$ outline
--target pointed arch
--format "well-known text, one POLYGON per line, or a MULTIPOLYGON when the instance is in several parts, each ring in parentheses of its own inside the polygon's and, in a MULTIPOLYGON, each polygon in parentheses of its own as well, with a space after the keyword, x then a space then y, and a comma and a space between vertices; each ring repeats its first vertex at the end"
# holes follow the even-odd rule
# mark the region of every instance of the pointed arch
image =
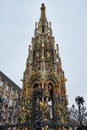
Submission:
POLYGON ((50 77, 45 81, 45 87, 49 85, 50 84, 54 85, 53 86, 53 90, 55 91, 55 87, 57 82, 56 80, 50 77))
POLYGON ((41 88, 41 83, 40 79, 36 78, 32 80, 31 79, 30 85, 31 83, 32 88, 37 88, 37 87, 41 88))

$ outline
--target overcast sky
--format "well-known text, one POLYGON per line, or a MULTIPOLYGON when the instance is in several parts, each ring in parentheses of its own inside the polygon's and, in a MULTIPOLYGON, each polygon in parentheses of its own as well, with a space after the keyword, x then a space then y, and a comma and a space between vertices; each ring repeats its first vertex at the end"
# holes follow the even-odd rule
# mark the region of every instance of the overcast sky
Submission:
POLYGON ((85 104, 87 108, 87 0, 0 0, 0 70, 4 73, 18 85, 22 87, 22 83, 21 83, 20 79, 22 79, 26 64, 26 60, 28 55, 28 47, 30 43, 31 45, 31 39, 34 35, 35 22, 39 22, 38 21, 40 17, 40 11, 41 3, 45 3, 47 20, 51 21, 53 33, 56 43, 60 45, 59 46, 60 55, 62 63, 62 67, 65 73, 65 76, 67 79, 66 85, 68 98, 69 100, 69 106, 76 102, 74 100, 76 96, 83 96, 85 100, 85 104))

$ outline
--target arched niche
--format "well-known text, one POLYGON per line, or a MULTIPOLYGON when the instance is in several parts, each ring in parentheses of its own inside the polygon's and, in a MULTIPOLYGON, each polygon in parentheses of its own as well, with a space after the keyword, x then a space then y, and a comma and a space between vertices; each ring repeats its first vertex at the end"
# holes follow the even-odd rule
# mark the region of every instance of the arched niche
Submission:
POLYGON ((50 88, 51 88, 54 93, 55 91, 56 81, 52 78, 48 78, 45 82, 45 92, 48 92, 50 88))
POLYGON ((56 81, 51 78, 48 78, 45 83, 45 90, 48 96, 47 95, 48 100, 46 101, 48 101, 48 105, 50 114, 50 118, 53 119, 55 115, 54 113, 55 99, 55 91, 56 81))
POLYGON ((49 101, 51 101, 53 105, 53 101, 54 88, 53 84, 50 82, 49 81, 48 87, 49 97, 49 101))
POLYGON ((49 82, 48 85, 48 91, 49 95, 48 102, 50 114, 50 118, 54 118, 54 86, 52 82, 49 82))
POLYGON ((42 114, 40 106, 40 102, 42 102, 42 94, 40 90, 41 90, 41 85, 39 81, 35 81, 32 85, 32 91, 33 89, 32 94, 32 111, 33 117, 32 117, 34 121, 40 119, 38 118, 42 118, 42 114))

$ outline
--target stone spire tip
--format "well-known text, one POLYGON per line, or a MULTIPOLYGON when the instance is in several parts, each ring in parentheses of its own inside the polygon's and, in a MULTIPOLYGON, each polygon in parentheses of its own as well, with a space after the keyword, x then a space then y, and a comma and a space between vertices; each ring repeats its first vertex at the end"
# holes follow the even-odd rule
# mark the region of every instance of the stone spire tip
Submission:
POLYGON ((45 8, 46 8, 44 3, 42 3, 41 6, 40 10, 41 8, 41 20, 46 20, 45 8))
POLYGON ((41 5, 41 10, 45 10, 45 4, 43 2, 41 5))

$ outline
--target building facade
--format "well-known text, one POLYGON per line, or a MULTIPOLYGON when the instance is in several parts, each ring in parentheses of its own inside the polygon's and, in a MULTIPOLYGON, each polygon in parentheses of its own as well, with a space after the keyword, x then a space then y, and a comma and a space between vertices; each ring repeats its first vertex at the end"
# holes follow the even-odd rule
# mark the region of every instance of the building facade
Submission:
POLYGON ((21 110, 21 122, 25 122, 28 121, 33 123, 34 124, 33 126, 31 125, 27 127, 22 127, 19 129, 24 130, 31 130, 29 129, 38 130, 54 130, 52 129, 59 130, 64 129, 66 128, 61 128, 58 126, 57 126, 54 128, 50 122, 59 124, 58 123, 60 122, 62 124, 66 121, 67 115, 67 108, 68 102, 66 94, 66 88, 65 83, 66 79, 64 75, 64 72, 62 68, 60 54, 59 56, 59 51, 58 44, 55 43, 55 39, 53 35, 51 26, 51 22, 48 22, 46 17, 45 6, 43 3, 41 6, 41 13, 40 18, 38 23, 36 22, 35 24, 34 37, 32 38, 31 45, 29 45, 29 50, 27 59, 26 64, 26 69, 25 69, 23 77, 22 96, 21 105, 22 103, 21 110), (44 126, 43 123, 40 122, 44 122, 44 126))
POLYGON ((15 102, 15 99, 17 99, 19 94, 20 96, 21 94, 21 88, 17 85, 9 78, 2 72, 0 70, 0 97, 3 99, 4 103, 8 105, 8 107, 11 106, 13 106, 15 102))

